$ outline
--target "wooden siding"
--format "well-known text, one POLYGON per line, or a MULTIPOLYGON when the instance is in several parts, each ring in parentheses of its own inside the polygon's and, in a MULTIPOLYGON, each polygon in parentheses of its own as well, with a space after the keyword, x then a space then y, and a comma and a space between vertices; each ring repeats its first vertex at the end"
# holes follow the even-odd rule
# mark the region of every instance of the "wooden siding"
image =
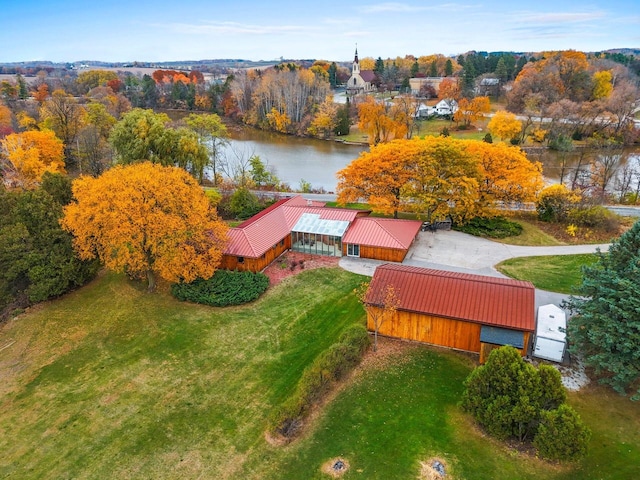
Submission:
MULTIPOLYGON (((395 317, 384 322, 377 333, 387 336, 418 341, 422 342, 476 353, 480 353, 480 333, 481 325, 476 323, 425 315, 411 312, 397 311, 395 317)), ((371 332, 375 329, 371 318, 368 314, 367 327, 371 332)))
POLYGON ((290 249, 291 241, 290 234, 286 238, 279 242, 258 258, 244 257, 243 262, 239 262, 240 257, 232 255, 223 255, 219 268, 229 270, 233 270, 259 272, 263 270, 284 252, 290 249))
MULTIPOLYGON (((359 258, 373 259, 392 262, 402 262, 407 254, 408 250, 365 246, 361 245, 359 246, 360 252, 359 258)), ((347 256, 347 244, 343 243, 343 256, 347 256)))
MULTIPOLYGON (((480 339, 481 324, 457 319, 451 319, 404 311, 397 311, 393 319, 389 319, 382 324, 377 332, 381 335, 422 342, 480 354, 480 362, 483 363, 491 350, 491 344, 481 344, 480 339)), ((524 332, 524 348, 520 351, 522 356, 526 355, 530 337, 530 332, 524 332)), ((375 330, 371 315, 367 314, 367 327, 370 332, 375 330)), ((368 307, 367 311, 375 309, 378 307, 368 307)))

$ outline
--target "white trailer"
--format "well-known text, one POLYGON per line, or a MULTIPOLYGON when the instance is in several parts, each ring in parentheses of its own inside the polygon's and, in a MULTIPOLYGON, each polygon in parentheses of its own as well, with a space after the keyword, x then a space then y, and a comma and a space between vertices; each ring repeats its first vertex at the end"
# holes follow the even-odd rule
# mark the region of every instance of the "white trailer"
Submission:
POLYGON ((561 362, 564 356, 566 345, 566 316, 565 312, 554 304, 549 304, 538 307, 537 322, 533 356, 556 362, 561 362))

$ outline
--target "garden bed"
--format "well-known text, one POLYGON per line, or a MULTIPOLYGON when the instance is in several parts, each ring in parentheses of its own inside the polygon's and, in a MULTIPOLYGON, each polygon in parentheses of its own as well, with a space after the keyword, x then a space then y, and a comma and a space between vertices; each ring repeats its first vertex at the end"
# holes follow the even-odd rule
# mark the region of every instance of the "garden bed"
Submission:
POLYGON ((278 258, 262 272, 269 277, 271 287, 276 285, 286 278, 306 270, 325 267, 333 267, 338 265, 339 257, 333 257, 307 254, 299 252, 287 251, 278 258))

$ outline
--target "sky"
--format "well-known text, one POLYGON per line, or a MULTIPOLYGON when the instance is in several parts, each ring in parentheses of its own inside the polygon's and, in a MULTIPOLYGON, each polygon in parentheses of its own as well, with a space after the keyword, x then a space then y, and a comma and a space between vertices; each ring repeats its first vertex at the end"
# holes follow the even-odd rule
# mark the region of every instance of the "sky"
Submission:
POLYGON ((155 0, 111 0, 96 2, 89 0, 23 0, 4 2, 0 14, 0 62, 47 60, 58 62, 93 60, 112 62, 196 60, 227 58, 253 60, 297 59, 352 60, 356 44, 360 57, 387 58, 436 54, 457 55, 471 50, 531 52, 557 50, 599 51, 614 48, 640 48, 640 0, 545 0, 529 1, 507 0, 453 1, 411 0, 392 2, 369 0, 317 0, 313 2, 280 0, 155 0))

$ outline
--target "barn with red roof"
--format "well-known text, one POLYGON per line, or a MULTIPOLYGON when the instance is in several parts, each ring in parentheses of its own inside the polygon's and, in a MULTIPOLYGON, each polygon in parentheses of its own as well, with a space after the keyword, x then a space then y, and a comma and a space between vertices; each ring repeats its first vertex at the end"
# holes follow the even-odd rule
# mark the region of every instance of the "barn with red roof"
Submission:
POLYGON ((368 315, 368 327, 372 332, 377 327, 380 335, 418 341, 480 354, 480 362, 484 363, 492 349, 504 345, 510 345, 520 350, 522 355, 526 355, 531 335, 535 327, 535 288, 530 282, 422 268, 395 264, 384 264, 377 268, 372 278, 366 299, 368 315), (380 310, 385 303, 386 293, 391 289, 393 293, 395 312, 386 320, 380 323, 380 310))
POLYGON ((234 228, 229 229, 228 242, 221 262, 220 269, 261 271, 288 249, 316 255, 339 256, 350 256, 400 262, 404 259, 422 225, 421 221, 386 219, 369 217, 370 211, 326 207, 324 203, 307 200, 299 195, 280 201, 234 228))

